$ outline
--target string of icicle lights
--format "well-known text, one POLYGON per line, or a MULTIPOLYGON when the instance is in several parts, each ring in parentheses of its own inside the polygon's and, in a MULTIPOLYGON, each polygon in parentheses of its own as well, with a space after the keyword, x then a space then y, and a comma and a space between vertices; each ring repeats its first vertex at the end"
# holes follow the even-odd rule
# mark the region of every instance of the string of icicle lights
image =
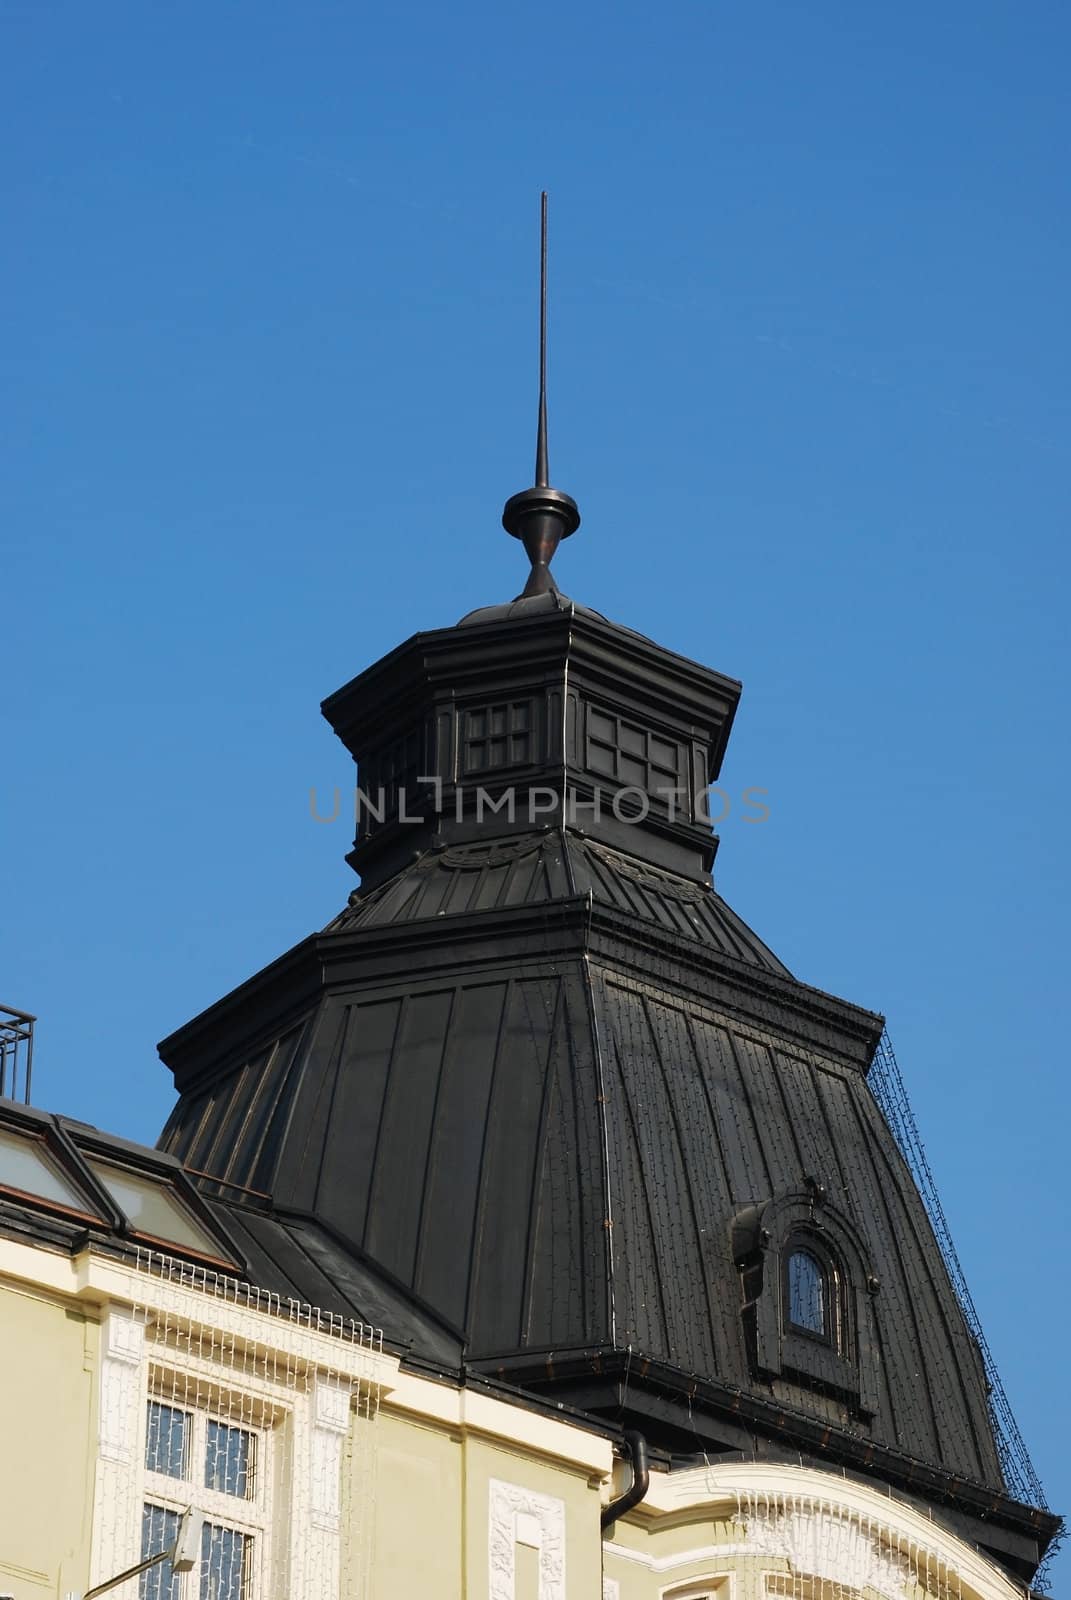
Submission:
MULTIPOLYGON (((216 1600, 246 1600, 253 1595, 284 1594, 291 1600, 370 1600, 375 1512, 378 1393, 374 1365, 383 1343, 377 1330, 228 1277, 142 1248, 129 1278, 133 1296, 121 1345, 126 1379, 105 1383, 105 1402, 119 1411, 114 1432, 125 1445, 106 1456, 95 1492, 96 1581, 173 1545, 185 1508, 194 1507, 200 1520, 193 1585, 216 1600)), ((141 1576, 140 1600, 180 1600, 184 1584, 167 1561, 141 1576)))
MULTIPOLYGON (((675 1001, 662 987, 592 964, 605 1082, 610 1219, 617 1256, 614 1289, 617 1343, 643 1355, 667 1350, 684 1370, 750 1389, 739 1329, 739 1291, 724 1220, 814 1173, 825 1187, 829 1202, 854 1218, 889 1274, 875 1303, 880 1335, 879 1369, 912 1375, 899 1400, 912 1406, 905 1433, 888 1408, 895 1396, 882 1400, 886 1446, 992 1488, 1000 1482, 975 1427, 966 1393, 975 1382, 973 1358, 955 1332, 960 1310, 986 1365, 997 1450, 1008 1493, 1042 1509, 1045 1499, 979 1327, 887 1039, 867 1084, 857 1073, 790 1041, 690 1000, 675 1001), (707 1264, 709 1317, 695 1316, 695 1249, 707 1264), (932 1231, 944 1256, 949 1275, 934 1270, 932 1231), (909 1184, 896 1171, 901 1150, 914 1182, 909 1184)), ((778 1398, 853 1429, 837 1400, 815 1392, 795 1400, 779 1389, 778 1398)))

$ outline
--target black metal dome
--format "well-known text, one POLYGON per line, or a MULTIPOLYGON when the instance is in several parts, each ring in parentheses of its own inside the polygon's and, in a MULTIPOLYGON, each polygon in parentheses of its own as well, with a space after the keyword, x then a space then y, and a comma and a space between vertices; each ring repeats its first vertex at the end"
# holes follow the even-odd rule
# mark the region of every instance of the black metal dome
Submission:
POLYGON ((556 597, 413 638, 326 701, 323 710, 354 756, 369 804, 350 859, 364 880, 341 915, 161 1045, 181 1096, 161 1141, 234 1216, 255 1218, 258 1244, 270 1259, 270 1219, 279 1221, 278 1264, 284 1272, 296 1218, 309 1217, 428 1312, 392 1332, 416 1360, 441 1361, 442 1332, 422 1347, 420 1327, 456 1327, 464 1364, 601 1415, 633 1422, 671 1456, 738 1451, 838 1463, 922 1499, 1020 1575, 1032 1572, 1054 1520, 1012 1501, 1003 1483, 981 1364, 914 1182, 866 1081, 882 1018, 799 983, 710 887, 713 837, 700 794, 718 775, 740 685, 556 597), (794 1326, 786 1270, 800 1247, 822 1264, 828 1305, 818 1330, 794 1326))

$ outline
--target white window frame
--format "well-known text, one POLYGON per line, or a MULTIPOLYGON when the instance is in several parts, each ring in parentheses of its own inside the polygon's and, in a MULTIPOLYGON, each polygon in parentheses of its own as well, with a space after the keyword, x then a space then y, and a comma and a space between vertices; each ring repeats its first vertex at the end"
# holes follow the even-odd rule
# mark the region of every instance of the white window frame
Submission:
MULTIPOLYGON (((144 1505, 151 1504, 173 1512, 191 1506, 217 1523, 254 1536, 249 1600, 287 1600, 306 1593, 311 1573, 318 1577, 315 1600, 340 1594, 347 1548, 346 1497, 351 1493, 348 1460, 355 1373, 334 1363, 335 1350, 317 1330, 267 1324, 245 1307, 217 1307, 218 1319, 209 1326, 198 1303, 176 1311, 165 1301, 165 1314, 175 1318, 174 1339, 156 1338, 152 1327, 154 1283, 149 1282, 146 1303, 113 1299, 102 1316, 90 1583, 103 1583, 140 1560, 144 1505), (148 1400, 248 1429, 258 1435, 257 1474, 252 1502, 199 1487, 201 1442, 192 1442, 186 1479, 150 1472, 146 1465, 148 1400), (237 1349, 268 1352, 263 1368, 257 1359, 227 1365, 233 1341, 237 1349), (212 1333, 202 1354, 192 1348, 206 1329, 212 1333), (278 1343, 264 1336, 278 1331, 278 1343)), ((199 1600, 199 1572, 175 1584, 182 1600, 199 1600)))
MULTIPOLYGON (((263 1592, 272 1529, 276 1436, 286 1417, 285 1409, 237 1390, 220 1391, 216 1383, 210 1387, 215 1401, 210 1408, 194 1394, 188 1397, 181 1392, 182 1380, 156 1361, 148 1363, 144 1412, 146 1423, 141 1450, 141 1506, 147 1503, 180 1513, 191 1506, 206 1522, 252 1537, 252 1553, 248 1584, 242 1594, 250 1599, 263 1592), (208 1488, 203 1481, 207 1451, 208 1423, 214 1421, 243 1430, 254 1439, 253 1494, 247 1498, 208 1488), (169 1407, 190 1417, 186 1477, 182 1478, 150 1469, 147 1464, 148 1439, 147 1432, 148 1406, 154 1403, 169 1407), (261 1414, 261 1421, 250 1420, 250 1412, 261 1414)), ((179 1578, 181 1600, 197 1600, 200 1594, 201 1564, 200 1553, 193 1571, 179 1578)))

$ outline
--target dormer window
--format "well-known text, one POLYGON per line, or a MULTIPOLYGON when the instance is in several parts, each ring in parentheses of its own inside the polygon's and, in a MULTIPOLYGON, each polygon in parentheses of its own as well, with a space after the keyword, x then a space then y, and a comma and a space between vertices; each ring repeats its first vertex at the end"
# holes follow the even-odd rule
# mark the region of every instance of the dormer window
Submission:
POLYGON ((740 1212, 733 1227, 733 1254, 741 1274, 743 1323, 752 1370, 843 1403, 858 1417, 871 1417, 877 1409, 873 1299, 879 1288, 869 1262, 869 1253, 853 1222, 829 1202, 822 1187, 812 1183, 740 1212))
POLYGON ((802 1248, 795 1248, 789 1254, 787 1264, 787 1285, 788 1321, 792 1327, 824 1339, 829 1339, 829 1298, 824 1267, 810 1251, 802 1248))

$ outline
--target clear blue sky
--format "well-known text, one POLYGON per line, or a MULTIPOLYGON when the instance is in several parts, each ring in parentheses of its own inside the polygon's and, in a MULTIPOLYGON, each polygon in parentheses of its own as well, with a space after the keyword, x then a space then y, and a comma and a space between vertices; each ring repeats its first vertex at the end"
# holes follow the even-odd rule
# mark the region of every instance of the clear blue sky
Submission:
POLYGON ((800 977, 886 1013, 975 1298, 1052 1503, 1071 1511, 1064 1376, 1052 1366, 1071 1307, 1061 1244, 1067 1225, 1067 422, 1071 11, 1052 2, 841 3, 497 4, 1 3, 4 335, 3 903, 0 998, 39 1014, 37 1102, 151 1143, 173 1098, 154 1042, 331 916, 350 892, 346 826, 312 823, 307 795, 351 779, 317 702, 403 637, 517 592, 524 563, 497 523, 503 498, 531 481, 538 189, 552 192, 551 467, 585 518, 556 565, 569 594, 745 682, 724 782, 769 789, 769 823, 724 822, 718 886, 800 977))

